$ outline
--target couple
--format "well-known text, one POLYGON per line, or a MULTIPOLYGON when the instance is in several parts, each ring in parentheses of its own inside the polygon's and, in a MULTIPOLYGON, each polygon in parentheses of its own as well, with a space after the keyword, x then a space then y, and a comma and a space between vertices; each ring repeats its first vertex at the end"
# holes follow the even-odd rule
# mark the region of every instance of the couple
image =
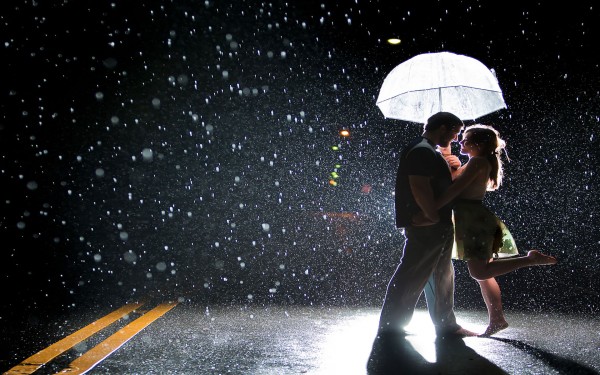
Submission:
POLYGON ((518 254, 515 244, 508 230, 496 216, 481 204, 486 191, 497 189, 501 183, 502 167, 499 152, 506 146, 496 130, 487 125, 473 125, 466 128, 460 142, 462 155, 468 155, 469 161, 462 167, 460 160, 449 153, 451 141, 456 141, 465 124, 456 116, 447 112, 439 112, 428 119, 422 136, 405 147, 400 157, 395 194, 396 226, 404 229, 406 240, 401 261, 388 285, 379 321, 379 333, 393 332, 404 333, 404 327, 410 322, 419 296, 425 291, 428 309, 438 336, 473 336, 478 335, 458 326, 454 313, 454 272, 452 262, 453 246, 456 251, 456 257, 467 261, 470 274, 479 284, 489 314, 489 324, 483 336, 493 335, 508 326, 503 313, 500 290, 495 277, 523 267, 556 264, 556 259, 531 249, 526 256, 503 258, 498 258, 498 253, 518 254), (452 217, 454 209, 454 226, 452 217))

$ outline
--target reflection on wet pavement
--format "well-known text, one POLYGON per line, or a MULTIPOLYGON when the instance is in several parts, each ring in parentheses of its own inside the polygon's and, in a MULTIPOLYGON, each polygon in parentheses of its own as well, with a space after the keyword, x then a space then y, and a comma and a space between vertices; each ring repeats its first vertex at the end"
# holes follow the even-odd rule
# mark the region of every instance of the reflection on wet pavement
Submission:
MULTIPOLYGON (((542 314, 507 312, 510 323, 509 328, 490 338, 469 337, 464 339, 437 338, 426 310, 417 310, 405 336, 376 336, 379 309, 372 307, 358 308, 279 306, 264 307, 232 306, 210 306, 181 303, 155 321, 91 370, 91 374, 282 374, 348 375, 362 374, 598 374, 600 369, 600 352, 598 336, 600 322, 597 318, 547 313, 542 314)), ((486 317, 485 311, 457 311, 458 322, 464 327, 479 333, 485 329, 486 317)), ((3 361, 2 371, 6 371, 34 351, 36 343, 30 343, 29 354, 14 353, 7 362, 3 361)), ((53 373, 69 362, 63 359, 59 364, 50 364, 37 373, 53 373)), ((93 348, 94 342, 91 338, 82 347, 93 348)), ((47 332, 60 339, 61 332, 47 332)), ((77 326, 74 319, 62 317, 77 326)))

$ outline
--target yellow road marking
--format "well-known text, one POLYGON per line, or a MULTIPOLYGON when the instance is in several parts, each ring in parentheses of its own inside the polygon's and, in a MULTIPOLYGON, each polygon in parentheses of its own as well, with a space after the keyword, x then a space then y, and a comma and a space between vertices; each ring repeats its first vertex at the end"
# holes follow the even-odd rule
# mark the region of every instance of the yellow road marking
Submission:
POLYGON ((175 302, 162 304, 151 310, 121 329, 93 348, 69 364, 69 367, 64 369, 56 374, 84 374, 90 370, 107 357, 123 345, 143 329, 166 313, 178 304, 175 302))
POLYGON ((53 359, 99 331, 110 325, 124 316, 142 306, 142 303, 135 303, 126 305, 105 316, 85 327, 62 339, 26 359, 19 364, 4 373, 4 375, 20 375, 31 374, 53 359))

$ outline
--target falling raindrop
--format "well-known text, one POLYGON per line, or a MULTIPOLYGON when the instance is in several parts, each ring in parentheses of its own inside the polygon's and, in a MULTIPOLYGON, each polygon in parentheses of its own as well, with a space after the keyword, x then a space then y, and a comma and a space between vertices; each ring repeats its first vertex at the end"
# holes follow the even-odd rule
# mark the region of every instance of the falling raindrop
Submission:
POLYGON ((153 161, 153 159, 154 155, 152 150, 147 148, 142 150, 142 157, 144 161, 149 162, 153 161))

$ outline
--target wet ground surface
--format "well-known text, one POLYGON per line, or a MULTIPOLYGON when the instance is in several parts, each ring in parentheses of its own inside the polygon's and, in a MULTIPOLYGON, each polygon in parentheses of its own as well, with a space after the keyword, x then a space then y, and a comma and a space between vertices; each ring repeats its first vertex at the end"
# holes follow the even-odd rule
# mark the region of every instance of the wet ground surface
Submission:
MULTIPOLYGON (((508 311, 509 328, 490 338, 436 339, 427 311, 417 310, 406 337, 389 337, 375 340, 379 308, 365 308, 276 306, 268 307, 234 307, 198 305, 181 302, 146 327, 92 368, 90 374, 344 374, 600 374, 600 319, 595 317, 548 313, 525 313, 508 311)), ((31 355, 97 320, 122 306, 108 306, 98 309, 79 309, 61 317, 32 319, 12 325, 3 322, 1 372, 9 370, 31 355)), ((123 330, 125 326, 154 308, 157 303, 147 303, 136 311, 86 339, 37 370, 34 374, 52 374, 60 371, 111 335, 123 330)), ((466 328, 481 333, 485 328, 486 312, 457 310, 458 321, 466 328)))

